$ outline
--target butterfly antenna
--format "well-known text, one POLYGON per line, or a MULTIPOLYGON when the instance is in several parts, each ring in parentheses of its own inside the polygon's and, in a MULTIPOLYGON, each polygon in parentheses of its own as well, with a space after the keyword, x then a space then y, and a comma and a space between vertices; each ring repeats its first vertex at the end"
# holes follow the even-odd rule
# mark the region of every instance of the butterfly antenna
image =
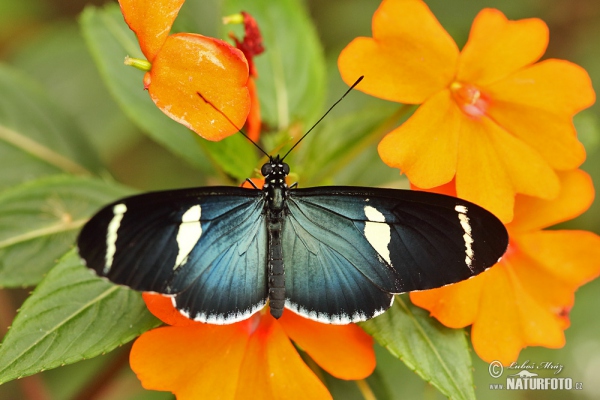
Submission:
POLYGON ((240 128, 223 112, 218 108, 210 101, 203 96, 200 92, 197 92, 198 96, 205 102, 218 112, 234 127, 247 139, 265 155, 270 158, 271 156, 266 152, 255 142, 243 132, 241 128, 240 128))
POLYGON ((350 92, 363 80, 364 76, 360 76, 348 90, 331 106, 313 126, 295 143, 281 159, 282 162, 296 146, 316 127, 328 114, 337 104, 341 102, 344 97, 350 92))

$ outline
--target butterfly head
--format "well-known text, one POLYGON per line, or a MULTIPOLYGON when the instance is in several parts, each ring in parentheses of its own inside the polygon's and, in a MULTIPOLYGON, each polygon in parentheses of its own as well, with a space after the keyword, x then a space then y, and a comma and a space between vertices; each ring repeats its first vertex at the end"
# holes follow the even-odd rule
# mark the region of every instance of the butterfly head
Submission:
POLYGON ((261 170, 261 174, 264 176, 266 184, 271 183, 269 184, 285 186, 285 179, 288 174, 290 170, 289 165, 282 161, 279 156, 271 157, 269 161, 262 166, 261 170))

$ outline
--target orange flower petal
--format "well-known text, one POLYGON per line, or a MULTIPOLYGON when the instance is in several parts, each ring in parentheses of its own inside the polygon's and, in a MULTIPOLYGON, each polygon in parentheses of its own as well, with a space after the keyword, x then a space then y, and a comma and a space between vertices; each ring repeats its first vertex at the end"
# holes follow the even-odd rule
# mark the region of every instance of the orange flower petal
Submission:
POLYGON ((459 197, 472 201, 492 212, 503 221, 510 221, 512 217, 512 212, 514 197, 514 191, 508 175, 495 149, 491 144, 481 124, 469 121, 467 126, 463 128, 461 139, 460 157, 458 163, 456 182, 457 193, 459 197))
POLYGON ((443 185, 430 188, 426 189, 418 187, 414 183, 410 182, 410 186, 412 190, 424 191, 433 193, 444 194, 449 196, 456 197, 456 188, 455 181, 454 179, 443 185))
POLYGON ((412 183, 421 188, 429 188, 445 184, 453 178, 456 170, 459 140, 459 134, 461 123, 465 118, 452 101, 449 90, 443 90, 426 101, 403 125, 386 135, 380 143, 378 149, 381 159, 389 166, 400 169, 409 179, 412 183))
POLYGON ((279 321, 288 336, 309 355, 326 371, 337 378, 351 380, 364 379, 372 373, 375 367, 376 363, 373 347, 373 339, 355 324, 343 325, 332 325, 320 323, 303 318, 287 310, 279 320, 279 321))
POLYGON ((365 76, 364 80, 358 85, 357 89, 380 98, 399 102, 416 104, 421 103, 433 94, 447 86, 454 77, 454 71, 458 56, 458 49, 452 38, 443 28, 424 2, 417 0, 384 0, 373 16, 373 39, 363 37, 355 39, 342 51, 338 60, 339 69, 343 80, 350 85, 361 75, 365 76))
POLYGON ((179 11, 185 0, 118 0, 126 22, 132 31, 134 31, 139 41, 142 52, 151 63, 160 49, 163 45, 170 31, 172 25, 179 11))
POLYGON ((552 169, 538 153, 526 144, 514 137, 491 121, 486 119, 483 123, 484 129, 488 132, 491 146, 495 148, 499 157, 502 161, 509 176, 515 192, 543 198, 555 198, 558 194, 560 189, 560 185, 558 177, 552 169))
MULTIPOLYGON (((253 182, 256 187, 261 188, 263 187, 265 180, 264 178, 251 178, 250 180, 253 182)), ((241 187, 242 187, 251 189, 255 187, 246 180, 242 183, 241 187)))
POLYGON ((460 55, 458 65, 457 80, 478 85, 486 85, 501 79, 523 67, 536 62, 544 53, 548 43, 549 33, 546 24, 542 21, 535 18, 516 21, 508 21, 500 11, 493 9, 484 9, 475 18, 468 41, 460 55))
POLYGON ((484 286, 485 286, 488 273, 484 272, 476 277, 454 284, 435 289, 410 293, 410 298, 413 303, 418 306, 429 310, 431 315, 435 317, 446 326, 453 328, 462 328, 473 323, 480 309, 479 300, 484 286))
MULTIPOLYGON (((519 251, 536 265, 546 274, 559 280, 563 287, 573 293, 575 289, 600 275, 600 236, 588 231, 565 231, 540 231, 517 235, 516 240, 519 251)), ((554 296, 554 291, 537 281, 528 280, 532 285, 531 291, 546 292, 546 296, 554 296)), ((560 304, 565 307, 572 305, 572 301, 560 304)), ((543 297, 544 293, 539 293, 539 297, 543 297)))
POLYGON ((583 171, 579 170, 564 172, 558 174, 560 179, 561 189, 557 198, 549 201, 527 196, 517 196, 514 212, 515 218, 507 227, 511 233, 515 233, 540 229, 548 227, 561 222, 569 220, 581 214, 591 206, 594 198, 594 189, 593 184, 589 175, 583 171))
MULTIPOLYGON (((536 234, 542 234, 545 232, 534 232, 536 233, 517 235, 511 242, 511 252, 518 252, 518 257, 510 256, 510 263, 513 272, 519 281, 524 290, 528 292, 538 302, 546 307, 547 309, 556 313, 566 306, 572 306, 574 298, 574 287, 566 283, 559 277, 546 270, 543 262, 539 262, 528 255, 526 250, 521 245, 522 239, 531 242, 528 247, 535 248, 539 248, 536 238, 536 234)), ((560 243, 553 244, 561 247, 560 243)))
POLYGON ((493 100, 487 113, 499 124, 516 136, 536 149, 553 168, 561 170, 577 168, 585 160, 585 149, 577 139, 575 129, 572 122, 572 116, 579 111, 590 106, 595 100, 595 95, 588 75, 583 69, 569 62, 560 60, 547 60, 511 75, 486 89, 493 100))
POLYGON ((247 86, 248 76, 248 66, 242 53, 221 40, 210 38, 195 34, 182 33, 169 36, 153 62, 148 89, 152 99, 163 112, 173 119, 191 129, 208 140, 219 140, 237 132, 239 127, 242 127, 250 109, 250 99, 247 86), (203 100, 198 93, 202 95, 212 106, 203 100))
POLYGON ((471 338, 475 350, 480 357, 487 361, 498 360, 506 365, 517 359, 519 352, 525 345, 522 340, 519 319, 515 317, 514 300, 513 290, 504 271, 500 268, 493 268, 487 272, 489 281, 494 284, 487 284, 480 300, 480 306, 483 311, 471 330, 471 338))
POLYGON ((552 348, 558 348, 564 346, 565 342, 564 333, 562 329, 562 323, 556 315, 530 293, 526 291, 518 277, 514 272, 514 268, 509 262, 504 263, 506 273, 511 281, 512 286, 515 297, 515 302, 512 306, 513 310, 517 312, 521 326, 521 332, 523 336, 524 342, 527 346, 542 346, 552 348))
POLYGON ((184 317, 173 305, 171 297, 166 296, 154 293, 144 292, 142 295, 147 307, 151 313, 165 323, 170 325, 179 326, 183 326, 202 325, 202 323, 184 317))
POLYGON ((512 136, 486 117, 476 120, 465 118, 461 133, 461 142, 456 177, 457 193, 459 197, 469 200, 489 210, 505 222, 512 220, 513 214, 514 194, 518 192, 545 198, 551 198, 557 196, 560 188, 558 178, 554 172, 535 151, 525 144, 512 136))
POLYGON ((595 101, 595 94, 589 74, 582 67, 565 60, 549 59, 528 67, 516 72, 497 82, 487 87, 486 91, 491 94, 495 101, 505 102, 522 106, 531 107, 541 111, 545 111, 570 117, 582 110, 591 106, 595 101))
POLYGON ((163 327, 146 332, 135 341, 130 354, 130 365, 146 389, 168 391, 175 393, 178 400, 193 400, 201 398, 211 398, 217 393, 224 398, 233 398, 237 388, 238 378, 249 335, 237 324, 224 326, 204 325, 193 327, 163 327))
MULTIPOLYGON (((268 314, 261 317, 260 325, 251 337, 247 347, 246 354, 242 365, 238 389, 236 395, 237 399, 247 399, 251 393, 252 399, 277 399, 281 398, 290 399, 331 399, 331 395, 323 384, 303 361, 298 353, 287 337, 281 325, 268 314)), ((228 371, 223 369, 220 373, 227 376, 228 371)))
POLYGON ((251 105, 248 117, 246 124, 247 130, 246 134, 253 142, 258 142, 260 136, 261 130, 261 117, 260 104, 257 90, 254 78, 250 78, 248 81, 248 88, 251 100, 251 105))
POLYGON ((521 349, 529 345, 557 348, 564 345, 564 336, 559 319, 524 292, 503 261, 501 268, 493 268, 488 271, 488 284, 482 292, 480 307, 481 311, 473 325, 471 333, 474 348, 478 355, 485 361, 499 360, 506 365, 516 360, 521 349))

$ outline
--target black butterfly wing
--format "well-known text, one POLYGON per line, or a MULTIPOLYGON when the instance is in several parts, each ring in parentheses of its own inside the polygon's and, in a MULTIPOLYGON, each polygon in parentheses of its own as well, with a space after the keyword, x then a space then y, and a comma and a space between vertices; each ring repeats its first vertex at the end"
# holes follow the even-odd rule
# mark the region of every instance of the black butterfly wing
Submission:
POLYGON ((505 251, 508 243, 507 233, 502 223, 488 211, 467 201, 447 196, 417 191, 350 187, 319 187, 291 190, 287 202, 287 216, 283 230, 283 247, 286 271, 286 307, 304 316, 325 322, 342 323, 361 321, 377 315, 389 308, 393 299, 391 294, 433 288, 460 281, 474 276, 495 264, 505 251))
POLYGON ((230 323, 244 319, 266 305, 267 293, 265 277, 266 253, 266 239, 263 193, 258 190, 229 187, 213 187, 149 193, 123 199, 105 207, 84 226, 78 239, 79 253, 89 267, 113 282, 138 290, 173 295, 175 305, 183 314, 200 321, 218 323, 230 323))

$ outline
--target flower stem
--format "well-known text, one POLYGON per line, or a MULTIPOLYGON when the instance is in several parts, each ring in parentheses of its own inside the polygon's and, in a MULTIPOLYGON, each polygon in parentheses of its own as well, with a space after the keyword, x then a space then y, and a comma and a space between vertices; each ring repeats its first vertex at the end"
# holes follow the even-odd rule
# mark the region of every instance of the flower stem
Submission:
POLYGON ((359 380, 355 381, 362 395, 365 400, 376 400, 376 398, 373 392, 368 383, 365 379, 361 379, 363 380, 359 380))

